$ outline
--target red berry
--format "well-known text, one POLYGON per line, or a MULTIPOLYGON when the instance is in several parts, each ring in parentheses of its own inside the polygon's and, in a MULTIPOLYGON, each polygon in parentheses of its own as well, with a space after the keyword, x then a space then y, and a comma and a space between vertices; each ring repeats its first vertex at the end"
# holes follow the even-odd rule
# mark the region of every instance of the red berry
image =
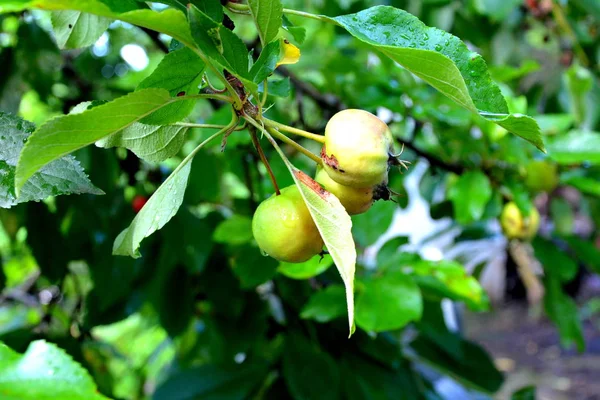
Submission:
POLYGON ((140 195, 136 195, 133 199, 131 204, 133 209, 136 214, 142 209, 148 200, 145 196, 140 195))

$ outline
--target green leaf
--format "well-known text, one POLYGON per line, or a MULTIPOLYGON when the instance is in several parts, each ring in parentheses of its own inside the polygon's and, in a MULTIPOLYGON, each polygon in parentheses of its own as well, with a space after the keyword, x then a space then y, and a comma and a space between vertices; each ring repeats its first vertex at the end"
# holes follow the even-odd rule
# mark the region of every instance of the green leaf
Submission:
POLYGON ((245 216, 235 215, 230 218, 220 223, 217 227, 213 234, 213 240, 218 243, 222 243, 234 245, 239 245, 247 243, 251 241, 253 237, 252 228, 252 220, 245 216))
POLYGON ((563 235, 567 235, 573 232, 575 224, 575 213, 570 203, 566 199, 559 197, 553 197, 550 202, 550 217, 553 222, 554 232, 563 235))
POLYGON ((28 179, 44 165, 69 153, 93 143, 111 134, 128 127, 148 115, 166 105, 179 101, 180 98, 171 98, 168 92, 163 89, 145 89, 130 94, 99 106, 90 109, 78 114, 72 114, 55 118, 42 125, 30 136, 21 153, 17 166, 15 177, 15 188, 18 193, 28 179))
POLYGON ((96 142, 96 146, 105 148, 116 147, 122 147, 130 150, 138 157, 150 162, 159 162, 174 156, 179 152, 185 140, 185 136, 189 128, 181 126, 169 125, 163 126, 147 125, 139 123, 133 123, 132 125, 118 132, 96 142))
MULTIPOLYGON (((512 80, 521 78, 527 75, 540 69, 540 65, 536 61, 532 60, 525 60, 518 68, 508 65, 490 66, 490 72, 493 79, 502 82, 508 82, 512 80)), ((542 125, 537 116, 536 119, 540 127, 542 125)))
POLYGON ((469 171, 461 176, 455 184, 451 188, 448 195, 453 204, 456 221, 462 224, 467 224, 479 220, 483 215, 487 204, 492 197, 492 190, 490 182, 487 176, 480 171, 469 171))
POLYGON ((85 193, 99 195, 105 193, 92 184, 77 160, 71 156, 65 156, 50 163, 31 176, 21 189, 19 198, 15 194, 14 182, 17 161, 25 142, 36 127, 31 123, 22 119, 0 111, 0 207, 9 208, 19 203, 36 200, 37 201, 45 199, 50 196, 69 194, 81 194, 85 193))
POLYGON ((473 310, 481 311, 489 309, 489 300, 485 292, 479 283, 474 277, 467 274, 464 267, 456 262, 452 261, 443 261, 437 262, 422 260, 410 264, 410 269, 414 275, 414 279, 423 290, 432 292, 440 296, 459 301, 463 301, 473 310))
POLYGON ((220 0, 194 0, 190 2, 199 8, 199 9, 213 20, 217 22, 222 22, 224 14, 223 11, 223 7, 220 0))
POLYGON ((496 368, 488 353, 481 347, 474 343, 466 340, 456 334, 443 330, 436 329, 426 324, 418 324, 418 328, 421 334, 410 343, 410 347, 416 352, 420 360, 449 375, 467 386, 489 393, 494 393, 500 388, 503 382, 503 376, 496 368))
POLYGON ((131 7, 124 7, 122 1, 112 2, 110 6, 98 0, 88 0, 84 1, 78 0, 22 0, 0 4, 0 13, 15 12, 31 8, 38 8, 49 11, 64 10, 79 11, 109 18, 116 19, 163 33, 190 47, 195 47, 190 33, 190 29, 184 14, 179 10, 169 8, 160 12, 147 9, 134 10, 130 11, 131 7))
POLYGON ((561 281, 555 277, 550 276, 545 279, 545 285, 544 308, 549 318, 555 323, 558 328, 562 345, 569 348, 574 342, 579 352, 583 352, 585 348, 585 340, 583 335, 582 324, 578 312, 578 308, 574 301, 563 292, 561 286, 561 281))
POLYGON ((55 36, 58 47, 62 49, 75 49, 89 46, 95 43, 98 39, 106 30, 111 23, 111 19, 91 14, 74 11, 56 11, 51 13, 51 18, 55 36))
POLYGON ((308 302, 303 308, 299 316, 304 319, 311 319, 321 323, 324 323, 343 316, 346 312, 344 304, 345 298, 344 287, 340 285, 332 285, 316 293, 311 296, 308 302))
POLYGON ((589 240, 584 240, 576 236, 562 237, 568 244, 570 249, 578 260, 597 273, 600 273, 600 250, 589 240))
POLYGON ((367 331, 378 332, 403 328, 407 323, 420 319, 423 309, 421 293, 417 285, 411 277, 399 271, 394 271, 365 281, 360 292, 357 297, 356 312, 356 321, 359 327, 367 331))
MULTIPOLYGON (((268 94, 272 96, 280 97, 285 98, 290 96, 291 88, 290 81, 289 77, 281 79, 275 79, 269 80, 268 85, 268 94)), ((258 91, 261 93, 265 92, 264 91, 263 81, 259 84, 258 91)))
POLYGON ((289 263, 281 262, 277 270, 280 273, 291 279, 305 280, 318 275, 326 271, 331 266, 333 261, 329 255, 325 255, 322 257, 318 255, 305 262, 301 263, 289 263))
POLYGON ((153 400, 194 400, 198 399, 213 400, 230 400, 247 398, 251 391, 258 386, 265 377, 267 370, 266 365, 245 363, 241 365, 226 367, 209 364, 186 370, 179 371, 169 377, 156 391, 152 397, 153 400))
POLYGON ((546 275, 549 275, 563 283, 571 281, 576 276, 578 269, 578 265, 571 257, 561 250, 552 242, 537 235, 532 244, 535 252, 535 256, 543 266, 546 275))
POLYGON ((371 45, 428 83, 463 107, 472 111, 529 141, 541 150, 544 149, 540 131, 534 119, 521 114, 511 114, 498 86, 492 81, 484 60, 479 54, 470 51, 460 39, 444 31, 426 26, 417 18, 402 10, 387 6, 376 6, 355 14, 339 16, 332 19, 355 37, 363 42, 371 45))
POLYGON ((554 135, 561 134, 568 131, 572 127, 574 120, 573 115, 569 114, 545 114, 536 116, 536 120, 538 123, 542 132, 546 135, 554 135))
POLYGON ((282 26, 283 7, 280 0, 249 0, 248 2, 250 10, 255 22, 261 42, 264 45, 270 42, 277 37, 279 30, 282 26))
POLYGON ((282 26, 285 30, 291 34, 296 42, 301 45, 306 38, 306 29, 303 27, 294 26, 285 15, 283 15, 282 22, 282 26))
POLYGON ((560 182, 564 184, 573 186, 583 193, 598 197, 600 197, 600 182, 596 179, 584 176, 566 173, 567 174, 561 174, 560 182))
POLYGON ((227 70, 241 81, 248 90, 255 92, 257 88, 250 75, 248 68, 247 48, 241 39, 234 33, 220 23, 214 21, 196 7, 192 5, 188 9, 188 17, 191 28, 192 35, 197 45, 212 61, 220 67, 227 70))
POLYGON ((272 279, 276 275, 277 261, 270 257, 264 257, 254 246, 244 246, 235 252, 231 263, 233 271, 240 281, 242 289, 252 289, 272 279))
POLYGON ((15 352, 0 342, 0 394, 3 400, 49 400, 53 399, 76 400, 99 400, 107 398, 99 394, 94 382, 86 370, 62 350, 53 344, 39 340, 30 343, 25 353, 21 355, 15 352))
POLYGON ((513 393, 510 400, 535 400, 536 398, 536 390, 535 386, 528 386, 521 388, 513 393))
MULTIPOLYGON (((201 82, 206 66, 199 56, 189 48, 186 47, 167 54, 152 73, 138 85, 137 90, 148 88, 160 88, 168 90, 172 97, 186 95, 193 95, 198 93, 198 87, 201 82)), ((196 103, 196 99, 190 99, 172 104, 161 109, 144 118, 141 122, 146 124, 155 125, 161 125, 179 121, 189 115, 196 103)))
POLYGON ((336 362, 332 359, 330 355, 323 351, 319 351, 314 345, 310 343, 302 336, 295 334, 286 337, 283 358, 283 376, 292 398, 296 400, 313 399, 335 399, 339 398, 339 390, 340 380, 339 373, 336 362))
POLYGON ((588 113, 587 94, 592 90, 595 80, 593 75, 590 71, 577 63, 573 63, 569 68, 564 75, 565 85, 570 98, 570 107, 571 111, 579 125, 583 124, 588 113))
POLYGON ((280 57, 280 40, 275 40, 267 45, 261 52, 259 57, 256 62, 252 67, 250 71, 250 75, 255 83, 260 83, 270 75, 275 69, 280 57))
POLYGON ((393 202, 383 201, 379 201, 374 203, 369 212, 358 215, 352 216, 353 226, 353 233, 356 240, 363 248, 376 242, 381 235, 387 230, 391 223, 394 213, 398 206, 393 202))
POLYGON ((600 149, 600 133, 596 132, 580 131, 575 130, 563 135, 548 141, 548 152, 550 157, 558 163, 563 165, 580 164, 584 162, 588 162, 595 165, 600 164, 600 152, 596 149, 600 149))
POLYGON ((187 183, 191 165, 190 161, 183 163, 172 173, 154 193, 133 220, 128 228, 122 231, 115 240, 113 247, 113 255, 130 256, 134 258, 140 257, 139 248, 142 240, 163 227, 177 212, 182 203, 187 183))

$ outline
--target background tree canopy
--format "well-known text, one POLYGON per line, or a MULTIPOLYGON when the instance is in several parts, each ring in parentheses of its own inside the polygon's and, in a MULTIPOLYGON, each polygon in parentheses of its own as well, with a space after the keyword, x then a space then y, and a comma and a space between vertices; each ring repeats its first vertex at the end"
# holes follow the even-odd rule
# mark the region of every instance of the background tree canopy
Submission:
MULTIPOLYGON (((330 1, 270 0, 226 1, 0 0, 0 257, 0 398, 9 400, 80 399, 426 399, 535 398, 537 379, 513 379, 513 370, 484 337, 487 350, 469 338, 496 329, 496 313, 506 309, 507 300, 526 299, 537 329, 550 323, 564 355, 586 358, 586 341, 598 341, 600 249, 600 69, 600 8, 596 0, 504 0, 330 1), (375 201, 366 213, 349 216, 340 201, 312 181, 322 160, 325 126, 332 116, 345 109, 365 109, 389 125, 394 151, 388 182, 375 187, 375 201), (301 263, 280 262, 260 251, 252 231, 252 217, 259 204, 278 190, 295 184, 327 250, 301 263)), ((516 333, 510 347, 528 355, 530 350, 516 333)), ((587 396, 587 379, 566 396, 587 396)), ((529 318, 514 319, 511 330, 530 326, 529 318)), ((301 233, 285 239, 302 241, 301 233)))

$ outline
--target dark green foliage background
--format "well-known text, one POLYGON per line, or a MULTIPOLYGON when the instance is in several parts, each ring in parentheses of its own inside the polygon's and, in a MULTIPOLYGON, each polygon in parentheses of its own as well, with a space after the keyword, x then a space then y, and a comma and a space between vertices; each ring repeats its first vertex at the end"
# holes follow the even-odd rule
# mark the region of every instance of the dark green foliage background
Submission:
MULTIPOLYGON (((250 218, 257 205, 274 190, 245 130, 231 134, 224 153, 217 141, 202 149, 193 161, 183 205, 167 226, 143 241, 140 259, 112 256, 113 241, 135 216, 130 202, 136 194, 150 196, 191 149, 209 135, 205 130, 189 129, 180 153, 161 164, 142 161, 126 149, 89 146, 74 153, 92 182, 106 194, 61 196, 0 210, 3 229, 0 235, 0 342, 21 354, 38 338, 57 345, 89 372, 101 394, 115 399, 437 399, 429 373, 423 373, 425 364, 470 388, 487 393, 496 393, 504 380, 485 350, 444 327, 440 304, 442 297, 464 302, 472 311, 488 310, 489 303, 476 281, 456 262, 430 263, 413 254, 395 252, 406 238, 393 238, 379 253, 375 268, 357 265, 357 331, 349 340, 343 286, 329 257, 298 266, 282 264, 260 254, 251 237, 250 218)), ((321 133, 329 117, 342 108, 390 109, 397 115, 390 125, 399 146, 405 144, 403 157, 416 164, 426 159, 431 165, 419 187, 435 218, 449 217, 465 231, 456 241, 488 238, 493 234, 484 223, 499 217, 503 200, 514 199, 524 211, 532 206, 536 193, 525 188, 522 171, 531 160, 544 158, 559 164, 561 186, 578 190, 581 204, 574 208, 555 191, 545 214, 555 228, 532 243, 545 270, 545 311, 558 328, 564 345, 585 349, 577 305, 562 289, 581 269, 600 272, 598 251, 593 243, 600 223, 600 149, 598 145, 600 111, 598 78, 600 11, 592 0, 576 0, 561 9, 570 31, 553 14, 526 7, 518 0, 494 0, 455 2, 443 0, 395 1, 386 2, 419 17, 426 24, 451 32, 481 54, 507 100, 510 112, 532 115, 539 122, 548 154, 485 119, 464 109, 341 28, 318 21, 287 16, 288 37, 303 52, 298 64, 279 68, 269 82, 268 118, 321 133), (580 214, 593 223, 592 232, 585 237, 575 236, 574 219, 580 214), (446 187, 444 201, 433 203, 434 191, 446 187)), ((152 32, 116 22, 108 27, 108 53, 99 56, 89 48, 59 51, 53 39, 49 14, 37 10, 0 15, 0 110, 20 116, 38 125, 84 101, 109 101, 135 90, 159 63, 172 44, 152 32), (150 64, 140 72, 130 69, 119 53, 125 44, 137 44, 146 51, 150 64)), ((410 201, 402 184, 406 174, 392 173, 390 187, 400 194, 397 202, 377 202, 369 213, 353 218, 353 233, 359 254, 387 230, 395 209, 410 201)), ((345 0, 304 9, 306 1, 285 0, 283 6, 329 16, 355 13, 381 2, 345 0)), ((200 100, 187 119, 210 124, 227 124, 232 113, 222 102, 200 100)), ((238 34, 256 59, 260 45, 251 18, 230 13, 238 34)), ((294 183, 284 164, 265 142, 266 151, 281 188, 294 183)), ((315 167, 291 148, 285 148, 295 166, 312 175, 315 167)), ((2 368, 9 368, 9 350, 0 346, 0 389, 2 385, 2 368)), ((220 15, 220 8, 194 1, 207 15, 220 15)), ((62 356, 68 373, 79 374, 71 361, 62 356)), ((141 2, 128 1, 121 11, 142 7, 141 2)), ((182 10, 185 2, 174 0, 161 2, 182 10)), ((534 390, 526 387, 514 398, 528 398, 534 390)), ((316 154, 320 149, 312 143, 301 142, 316 154)), ((252 70, 241 73, 252 83, 252 70)))

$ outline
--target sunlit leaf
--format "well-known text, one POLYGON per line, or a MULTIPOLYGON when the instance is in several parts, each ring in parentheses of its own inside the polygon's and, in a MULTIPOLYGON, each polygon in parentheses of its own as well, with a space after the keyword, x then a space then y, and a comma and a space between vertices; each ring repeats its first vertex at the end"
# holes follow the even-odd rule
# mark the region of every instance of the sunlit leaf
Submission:
POLYGON ((14 185, 17 160, 24 144, 35 128, 33 124, 22 119, 0 111, 0 207, 8 208, 22 202, 43 200, 50 196, 69 194, 103 194, 104 192, 93 185, 90 181, 77 160, 71 156, 64 156, 44 166, 30 177, 25 183, 20 192, 20 197, 16 197, 14 185))
POLYGON ((58 399, 81 400, 102 400, 107 398, 99 394, 95 384, 86 369, 77 363, 66 353, 56 345, 40 340, 31 343, 24 354, 18 354, 0 342, 0 395, 3 400, 45 400, 58 399))
POLYGON ((69 10, 52 12, 52 23, 57 44, 61 49, 74 49, 88 46, 94 44, 97 40, 107 29, 111 21, 109 18, 102 17, 77 11, 70 11, 69 10))
POLYGON ((67 10, 78 11, 109 18, 116 19, 140 26, 166 34, 189 46, 194 44, 190 33, 190 29, 184 14, 179 10, 171 8, 166 9, 160 12, 148 9, 132 10, 128 7, 123 7, 121 1, 107 3, 97 0, 21 0, 0 3, 0 13, 15 12, 31 8, 37 8, 50 11, 67 10))
POLYGON ((598 150, 600 147, 600 133, 596 132, 578 131, 572 131, 567 134, 561 135, 548 142, 548 152, 550 157, 558 163, 567 165, 572 164, 579 164, 586 162, 593 164, 600 164, 600 153, 598 150))
POLYGON ((69 153, 93 143, 111 134, 128 127, 148 115, 166 105, 179 101, 178 97, 172 98, 165 89, 144 89, 119 98, 113 101, 90 109, 78 114, 71 114, 55 118, 42 125, 30 136, 21 153, 17 166, 15 180, 15 187, 18 192, 29 178, 44 165, 69 153))
POLYGON ((368 331, 378 332, 403 328, 409 321, 420 320, 423 308, 421 293, 417 285, 411 277, 399 271, 393 271, 364 281, 360 292, 357 297, 356 310, 356 322, 359 327, 368 331))
POLYGON ((106 138, 96 142, 97 146, 106 148, 115 147, 123 147, 130 150, 139 157, 149 162, 159 162, 174 156, 178 153, 185 140, 185 135, 189 128, 180 126, 174 126, 170 125, 164 126, 147 125, 139 123, 135 123, 130 126, 106 138))
POLYGON ((529 141, 540 149, 544 149, 540 131, 534 118, 519 114, 510 114, 505 100, 496 84, 492 81, 485 62, 480 55, 469 50, 460 39, 440 29, 428 27, 417 18, 402 10, 386 6, 376 6, 355 14, 339 16, 332 19, 361 41, 373 46, 462 106, 497 124, 529 141))
POLYGON ((175 215, 182 203, 190 170, 191 163, 187 162, 181 169, 174 171, 153 194, 141 210, 133 220, 128 228, 121 232, 115 240, 113 247, 113 254, 133 257, 137 258, 141 256, 139 249, 142 240, 161 228, 175 215))

